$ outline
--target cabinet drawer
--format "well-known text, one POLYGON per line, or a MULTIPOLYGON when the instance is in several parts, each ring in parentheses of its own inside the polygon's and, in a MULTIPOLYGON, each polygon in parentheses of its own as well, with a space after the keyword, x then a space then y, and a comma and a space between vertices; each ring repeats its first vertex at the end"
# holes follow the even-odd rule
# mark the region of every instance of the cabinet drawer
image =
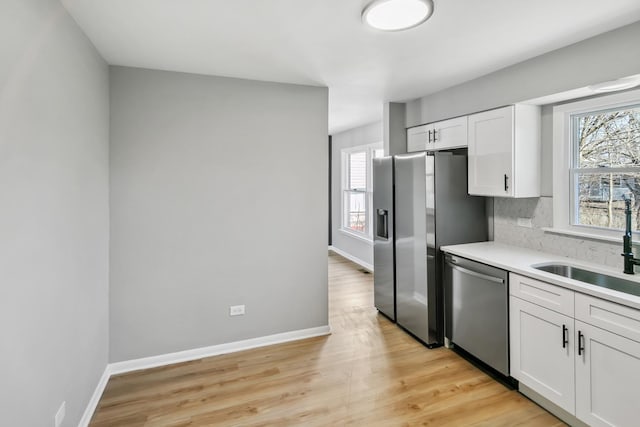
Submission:
POLYGON ((558 286, 512 273, 510 273, 510 278, 509 289, 510 294, 519 298, 571 317, 574 317, 574 296, 575 292, 558 286))
POLYGON ((575 318, 581 321, 601 328, 636 341, 640 343, 640 310, 635 309, 587 295, 576 293, 575 300, 575 318))

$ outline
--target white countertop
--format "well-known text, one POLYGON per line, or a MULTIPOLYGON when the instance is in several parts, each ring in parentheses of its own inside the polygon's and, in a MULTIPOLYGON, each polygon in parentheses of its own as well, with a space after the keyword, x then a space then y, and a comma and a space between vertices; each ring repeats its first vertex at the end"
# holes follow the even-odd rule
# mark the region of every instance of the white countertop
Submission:
POLYGON ((445 252, 487 264, 518 274, 550 283, 579 292, 597 297, 638 309, 640 309, 640 297, 593 285, 535 269, 530 265, 552 262, 574 265, 585 269, 636 282, 640 288, 640 274, 630 275, 622 273, 623 263, 622 255, 620 259, 620 266, 619 270, 603 265, 596 265, 583 261, 495 242, 481 242, 467 244, 442 246, 441 250, 445 252))

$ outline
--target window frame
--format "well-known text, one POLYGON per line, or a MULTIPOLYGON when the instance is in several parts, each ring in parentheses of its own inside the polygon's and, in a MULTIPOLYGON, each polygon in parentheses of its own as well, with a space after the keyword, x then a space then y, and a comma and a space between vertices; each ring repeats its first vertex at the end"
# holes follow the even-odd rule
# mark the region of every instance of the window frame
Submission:
MULTIPOLYGON (((572 116, 610 109, 616 109, 640 104, 640 90, 632 90, 626 92, 616 93, 560 105, 553 107, 553 227, 551 231, 588 238, 613 242, 621 242, 621 234, 620 230, 603 227, 573 224, 577 213, 576 198, 576 186, 573 161, 575 156, 576 145, 572 134, 572 116)), ((609 170, 614 169, 618 172, 627 171, 631 168, 605 168, 609 170)), ((636 170, 640 172, 640 167, 636 170)))
POLYGON ((383 149, 383 142, 376 142, 378 143, 367 144, 345 148, 341 150, 341 201, 340 210, 341 216, 340 231, 353 237, 363 240, 368 243, 373 243, 373 238, 372 229, 371 225, 373 220, 372 209, 372 197, 373 193, 372 188, 372 162, 375 150, 383 149), (361 192, 365 194, 365 228, 364 232, 359 231, 348 227, 345 221, 348 215, 347 211, 348 207, 345 202, 346 198, 345 196, 347 192, 353 192, 349 187, 350 170, 349 172, 349 157, 351 154, 364 151, 366 154, 365 179, 366 185, 365 191, 361 192))

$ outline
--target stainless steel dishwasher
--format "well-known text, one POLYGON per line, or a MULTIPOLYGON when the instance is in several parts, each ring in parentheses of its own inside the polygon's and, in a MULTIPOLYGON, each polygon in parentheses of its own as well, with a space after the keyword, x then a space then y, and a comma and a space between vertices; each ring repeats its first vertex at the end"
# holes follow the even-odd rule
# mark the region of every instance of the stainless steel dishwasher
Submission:
POLYGON ((505 375, 509 376, 508 282, 508 272, 500 269, 446 253, 445 260, 445 343, 454 344, 505 375))

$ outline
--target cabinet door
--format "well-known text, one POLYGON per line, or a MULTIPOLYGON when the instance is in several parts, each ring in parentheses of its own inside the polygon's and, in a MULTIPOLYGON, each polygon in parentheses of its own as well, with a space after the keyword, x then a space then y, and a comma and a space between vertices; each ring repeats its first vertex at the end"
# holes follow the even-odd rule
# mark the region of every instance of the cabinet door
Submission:
POLYGON ((431 144, 430 140, 432 136, 432 125, 423 125, 407 129, 407 153, 411 152, 422 151, 426 150, 431 144))
POLYGON ((509 106, 468 116, 468 160, 469 164, 468 183, 469 194, 476 195, 510 197, 514 196, 513 173, 514 113, 514 106, 509 106))
POLYGON ((467 147, 467 117, 465 116, 434 123, 433 126, 433 134, 434 144, 432 144, 432 148, 437 150, 455 148, 467 147))
POLYGON ((575 413, 574 366, 573 319, 563 315, 512 296, 510 296, 510 349, 511 375, 522 383, 570 413, 575 413))
POLYGON ((576 417, 592 426, 637 426, 640 419, 640 403, 636 389, 640 383, 640 343, 576 320, 576 349, 580 343, 580 355, 576 354, 576 417), (580 334, 580 341, 578 344, 578 334, 580 334))

